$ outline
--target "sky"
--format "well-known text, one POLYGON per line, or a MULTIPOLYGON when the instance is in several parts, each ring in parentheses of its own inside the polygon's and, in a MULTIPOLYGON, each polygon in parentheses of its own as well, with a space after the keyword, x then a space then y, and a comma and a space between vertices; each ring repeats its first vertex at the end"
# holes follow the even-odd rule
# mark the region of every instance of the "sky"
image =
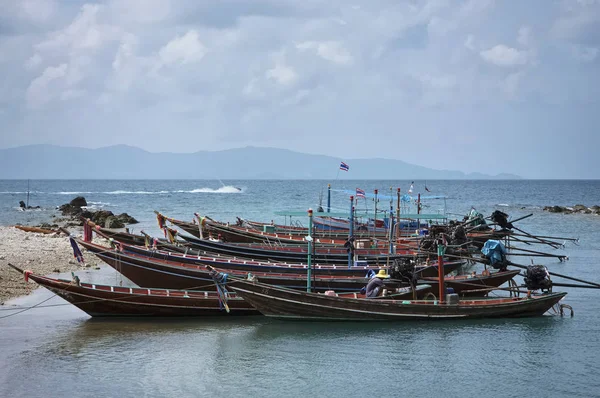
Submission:
POLYGON ((96 2, 73 0, 0 0, 0 149, 31 144, 51 144, 92 148, 121 144, 136 146, 151 152, 190 152, 255 146, 281 148, 345 158, 389 158, 433 168, 492 174, 507 172, 530 178, 600 178, 600 16, 600 0, 371 0, 367 1, 331 0, 111 0, 96 2))

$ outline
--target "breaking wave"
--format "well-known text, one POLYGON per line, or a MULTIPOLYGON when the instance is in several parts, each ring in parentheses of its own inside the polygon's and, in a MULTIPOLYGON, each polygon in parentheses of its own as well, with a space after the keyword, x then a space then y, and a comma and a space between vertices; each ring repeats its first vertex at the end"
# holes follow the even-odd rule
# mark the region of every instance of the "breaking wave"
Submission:
POLYGON ((174 192, 181 193, 238 193, 243 192, 242 188, 240 188, 233 186, 224 186, 216 189, 210 188, 201 188, 195 189, 188 191, 182 190, 176 191, 174 192))

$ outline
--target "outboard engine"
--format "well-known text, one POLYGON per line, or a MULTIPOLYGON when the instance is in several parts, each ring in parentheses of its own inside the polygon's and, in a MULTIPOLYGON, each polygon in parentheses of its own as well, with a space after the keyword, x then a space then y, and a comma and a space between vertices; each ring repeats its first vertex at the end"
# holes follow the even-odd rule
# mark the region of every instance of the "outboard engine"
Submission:
POLYGON ((495 210, 491 215, 490 217, 492 221, 498 224, 501 228, 506 229, 511 229, 513 228, 513 224, 509 222, 508 221, 508 214, 498 210, 495 210))
POLYGON ((414 278, 415 266, 414 262, 408 258, 395 258, 392 265, 390 266, 389 271, 390 277, 393 279, 402 280, 412 282, 414 278))
POLYGON ((548 271, 546 267, 542 265, 532 265, 527 267, 526 275, 524 279, 525 284, 528 290, 542 290, 551 291, 552 286, 552 282, 548 271))

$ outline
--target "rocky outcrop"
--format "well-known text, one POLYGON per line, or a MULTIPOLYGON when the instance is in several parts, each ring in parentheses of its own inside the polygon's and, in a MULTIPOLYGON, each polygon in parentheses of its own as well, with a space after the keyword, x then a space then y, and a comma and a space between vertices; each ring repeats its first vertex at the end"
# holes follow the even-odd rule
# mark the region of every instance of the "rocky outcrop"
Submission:
POLYGON ((107 217, 104 222, 104 227, 107 228, 124 228, 125 224, 117 217, 113 215, 112 215, 108 217, 107 217))
POLYGON ((82 225, 81 217, 89 219, 98 225, 108 228, 123 228, 127 224, 134 224, 139 222, 134 218, 126 213, 122 213, 117 216, 112 212, 108 210, 103 210, 91 211, 87 209, 82 209, 82 207, 87 206, 87 200, 83 197, 77 197, 70 202, 59 207, 58 210, 71 221, 70 225, 74 220, 78 225, 82 225))
POLYGON ((81 196, 79 196, 75 198, 69 203, 71 206, 82 207, 87 206, 87 202, 85 198, 81 196))
POLYGON ((578 204, 572 207, 566 206, 568 207, 558 206, 546 206, 543 210, 553 213, 574 214, 587 214, 600 215, 600 206, 594 205, 596 206, 588 207, 584 205, 578 204))

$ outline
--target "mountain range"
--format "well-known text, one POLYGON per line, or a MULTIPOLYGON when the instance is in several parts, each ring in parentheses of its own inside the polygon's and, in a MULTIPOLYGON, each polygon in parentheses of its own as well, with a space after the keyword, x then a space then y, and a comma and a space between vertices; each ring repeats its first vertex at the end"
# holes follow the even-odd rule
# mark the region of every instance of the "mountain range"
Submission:
MULTIPOLYGON (((192 153, 152 153, 135 147, 120 145, 94 149, 48 145, 30 145, 0 150, 0 179, 223 179, 327 179, 335 176, 342 160, 336 157, 301 153, 283 149, 256 147, 248 147, 218 151, 200 151, 192 153)), ((490 175, 449 170, 437 170, 392 159, 373 158, 369 159, 342 159, 351 168, 348 172, 340 171, 339 179, 492 179, 521 179, 518 175, 506 174, 490 175)))

